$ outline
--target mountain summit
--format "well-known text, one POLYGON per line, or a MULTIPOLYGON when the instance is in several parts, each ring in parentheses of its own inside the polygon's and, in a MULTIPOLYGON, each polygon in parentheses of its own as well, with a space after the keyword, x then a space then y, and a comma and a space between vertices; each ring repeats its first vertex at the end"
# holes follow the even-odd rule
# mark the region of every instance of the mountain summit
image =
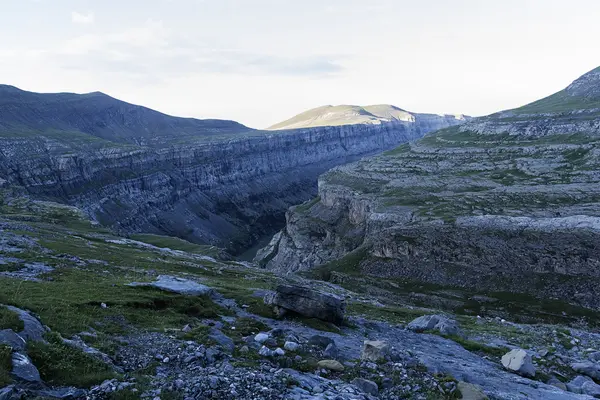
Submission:
MULTIPOLYGON (((338 126, 343 125, 366 124, 378 125, 383 123, 404 122, 414 122, 419 114, 412 113, 395 106, 387 104, 380 104, 378 105, 363 106, 351 105, 339 105, 335 106, 329 105, 318 107, 299 114, 289 119, 274 125, 268 128, 270 130, 294 129, 323 126, 338 126)), ((459 120, 465 120, 464 115, 456 115, 455 118, 459 120)))

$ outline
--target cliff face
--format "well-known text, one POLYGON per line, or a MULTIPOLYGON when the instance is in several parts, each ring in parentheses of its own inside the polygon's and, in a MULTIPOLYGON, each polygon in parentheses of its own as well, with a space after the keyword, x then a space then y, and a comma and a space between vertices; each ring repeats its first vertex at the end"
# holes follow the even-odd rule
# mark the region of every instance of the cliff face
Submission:
MULTIPOLYGON (((354 125, 285 131, 275 133, 254 131, 239 125, 240 132, 230 132, 237 124, 226 121, 211 121, 209 134, 205 134, 206 121, 176 119, 143 109, 163 122, 150 124, 144 119, 134 118, 138 125, 155 128, 131 134, 132 121, 123 114, 122 108, 111 106, 111 111, 106 113, 112 137, 126 138, 122 141, 108 140, 106 130, 95 133, 67 129, 70 120, 55 121, 52 129, 38 132, 31 126, 17 130, 9 117, 3 120, 4 129, 0 129, 0 184, 7 186, 17 185, 25 188, 34 197, 60 201, 80 207, 100 223, 126 233, 140 231, 178 236, 194 242, 217 244, 236 251, 249 246, 255 239, 282 226, 285 209, 315 196, 317 176, 332 167, 422 136, 430 130, 462 122, 452 117, 430 117, 415 121, 374 126, 354 125), (186 134, 180 137, 176 134, 180 122, 186 134), (114 121, 127 121, 124 128, 114 121)), ((4 108, 4 116, 30 114, 33 106, 22 109, 13 104, 4 108)), ((85 113, 81 113, 74 119, 86 121, 85 113)), ((19 122, 36 121, 28 116, 19 122)))
POLYGON ((378 156, 333 169, 320 177, 318 198, 288 211, 286 226, 258 256, 257 261, 268 268, 282 272, 304 270, 314 268, 343 274, 355 272, 394 279, 402 279, 487 292, 520 292, 546 298, 559 298, 593 307, 600 307, 597 295, 600 285, 600 184, 600 111, 596 88, 600 86, 600 77, 593 71, 578 80, 566 90, 522 108, 475 119, 463 125, 442 130, 378 156))

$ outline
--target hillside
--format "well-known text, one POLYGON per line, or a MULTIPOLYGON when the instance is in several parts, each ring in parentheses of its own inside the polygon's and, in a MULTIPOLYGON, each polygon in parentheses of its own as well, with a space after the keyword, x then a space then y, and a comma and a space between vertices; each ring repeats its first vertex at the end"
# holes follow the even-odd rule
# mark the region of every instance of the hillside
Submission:
MULTIPOLYGON (((600 75, 597 69, 584 75, 562 92, 521 108, 474 119, 462 125, 443 129, 378 156, 333 169, 319 178, 319 197, 311 203, 289 209, 286 226, 257 260, 271 269, 285 272, 303 270, 327 271, 328 278, 348 284, 365 276, 384 277, 401 284, 425 284, 480 293, 487 296, 508 292, 545 299, 556 299, 596 309, 600 306, 598 297, 600 253, 597 244, 600 237, 600 119, 597 104, 600 75)), ((460 297, 453 294, 452 304, 460 297)))
MULTIPOLYGON (((303 128, 325 126, 336 126, 358 124, 368 124, 377 125, 386 123, 405 122, 414 122, 421 117, 430 117, 433 115, 426 115, 411 113, 392 105, 381 104, 368 106, 342 105, 334 106, 328 105, 309 110, 268 128, 270 130, 296 129, 303 128)), ((465 116, 459 115, 453 116, 443 115, 439 118, 454 118, 458 120, 464 120, 465 116)))
POLYGON ((97 138, 114 143, 144 145, 162 145, 192 139, 222 135, 249 132, 250 129, 236 122, 221 120, 203 120, 173 117, 141 106, 134 105, 118 100, 99 92, 84 94, 62 93, 45 94, 24 91, 9 85, 0 85, 0 136, 20 135, 29 137, 43 135, 54 137, 63 135, 91 136, 90 142, 97 138))

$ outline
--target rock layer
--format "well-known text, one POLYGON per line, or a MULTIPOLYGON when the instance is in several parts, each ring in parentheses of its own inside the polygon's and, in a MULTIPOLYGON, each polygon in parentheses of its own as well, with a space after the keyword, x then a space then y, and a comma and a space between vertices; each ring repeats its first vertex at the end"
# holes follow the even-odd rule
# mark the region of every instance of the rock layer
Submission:
POLYGON ((600 237, 600 75, 596 69, 576 81, 564 91, 524 107, 473 120, 461 126, 444 129, 413 143, 403 145, 382 155, 333 169, 319 178, 319 198, 287 211, 286 226, 256 260, 270 269, 283 272, 303 270, 321 266, 321 270, 368 274, 390 278, 398 278, 485 291, 523 292, 540 297, 564 300, 591 307, 600 307, 600 301, 595 294, 600 290, 600 251, 596 245, 600 237))
POLYGON ((178 236, 194 242, 220 245, 235 251, 248 247, 259 237, 281 226, 285 209, 315 196, 317 176, 330 168, 422 136, 428 131, 462 122, 451 116, 416 115, 415 120, 374 126, 354 125, 285 131, 275 133, 255 131, 231 121, 201 121, 171 117, 144 108, 123 103, 102 94, 78 95, 49 95, 29 94, 10 87, 0 87, 0 186, 21 186, 32 196, 76 205, 97 221, 122 233, 142 231, 178 236), (46 122, 41 127, 36 115, 46 122))

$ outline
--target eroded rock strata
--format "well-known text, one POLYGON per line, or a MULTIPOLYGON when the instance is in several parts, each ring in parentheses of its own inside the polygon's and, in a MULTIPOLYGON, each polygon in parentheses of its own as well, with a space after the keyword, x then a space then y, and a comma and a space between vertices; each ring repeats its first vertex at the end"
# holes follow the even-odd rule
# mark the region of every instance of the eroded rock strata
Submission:
POLYGON ((319 178, 319 198, 288 210, 286 226, 258 256, 257 261, 268 268, 282 272, 317 268, 412 280, 484 291, 525 293, 540 297, 561 299, 591 307, 600 307, 597 294, 600 289, 600 173, 600 67, 584 75, 563 91, 524 107, 475 119, 463 125, 442 130, 378 156, 335 168, 319 178))

